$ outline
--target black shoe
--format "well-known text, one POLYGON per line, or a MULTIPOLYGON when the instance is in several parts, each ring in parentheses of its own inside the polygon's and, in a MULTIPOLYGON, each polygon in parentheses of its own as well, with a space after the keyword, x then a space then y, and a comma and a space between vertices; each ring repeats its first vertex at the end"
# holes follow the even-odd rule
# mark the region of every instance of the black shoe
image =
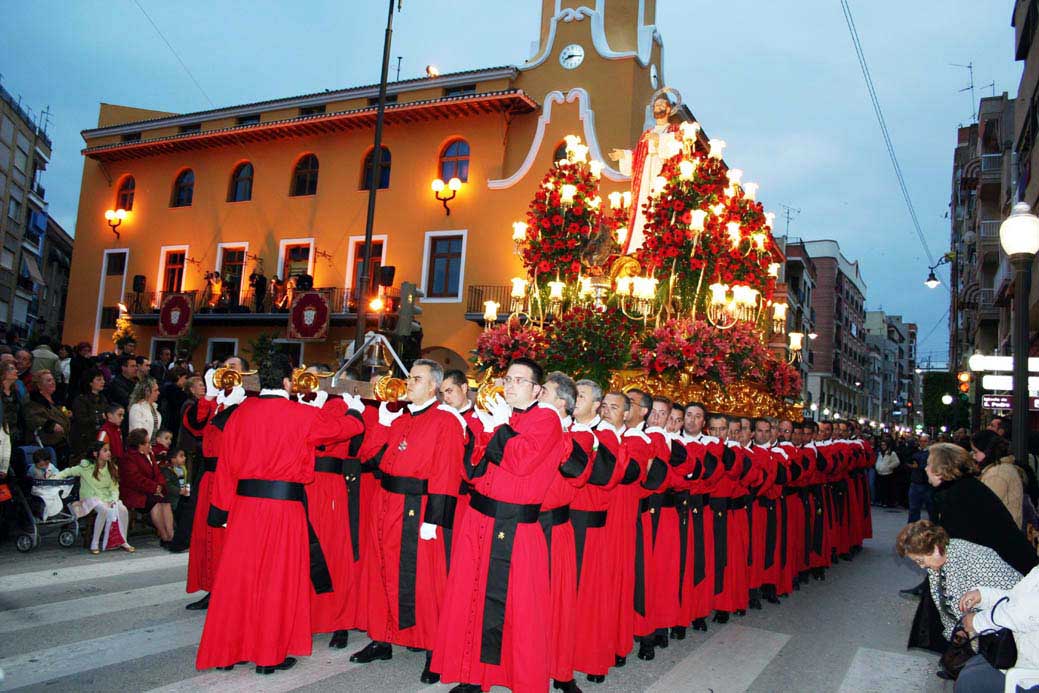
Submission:
POLYGON ((589 674, 585 676, 589 682, 594 683, 602 683, 605 679, 605 675, 595 675, 589 674))
MULTIPOLYGON (((707 632, 708 628, 707 623, 705 618, 695 619, 692 623, 692 629, 700 631, 707 632)), ((717 621, 717 615, 716 618, 717 621)))
POLYGON ((745 610, 747 609, 739 609, 735 612, 737 616, 742 617, 746 616, 747 611, 745 610))
POLYGON ((210 595, 208 592, 204 597, 197 601, 189 604, 184 607, 188 610, 207 610, 209 603, 210 595))
POLYGON ((717 623, 723 624, 729 622, 729 613, 724 611, 716 611, 714 618, 712 620, 717 623))
POLYGON ((840 554, 840 559, 849 562, 852 560, 852 555, 849 551, 849 553, 846 553, 840 554))
POLYGON ((673 638, 677 640, 681 640, 685 639, 687 629, 683 626, 675 626, 671 628, 670 635, 673 638))
POLYGON ((575 680, 572 679, 568 681, 563 681, 553 680, 553 687, 566 693, 582 693, 581 689, 577 685, 575 680))
POLYGON ((342 649, 347 646, 348 642, 349 630, 335 630, 331 638, 329 644, 329 648, 342 649))
POLYGON ((801 582, 800 578, 794 580, 793 585, 793 590, 796 591, 800 591, 801 587, 801 582))
MULTIPOLYGON (((750 599, 748 605, 750 609, 758 610, 762 610, 762 604, 760 599, 756 597, 751 599, 750 599)), ((744 615, 742 613, 736 612, 740 615, 744 615)), ((744 611, 744 609, 739 611, 744 611)))
POLYGON ((450 689, 449 693, 480 693, 481 689, 479 685, 462 683, 450 689))
POLYGON ((777 587, 774 585, 765 585, 762 589, 763 596, 768 603, 775 604, 779 604, 780 601, 777 595, 777 587))
POLYGON ((669 637, 667 629, 658 629, 653 638, 653 646, 665 649, 669 646, 669 637))
POLYGON ((956 676, 952 674, 944 669, 941 669, 936 672, 936 676, 944 680, 948 680, 952 681, 956 680, 956 676))
POLYGON ((271 666, 264 666, 258 665, 254 668, 256 673, 262 675, 269 675, 279 670, 285 670, 289 669, 295 665, 297 661, 295 657, 288 657, 279 664, 271 666))
POLYGON ((820 567, 812 569, 812 576, 814 580, 819 581, 825 581, 825 568, 820 567))
POLYGON ((414 647, 407 646, 409 647, 406 647, 407 651, 417 653, 426 651, 422 648, 414 647))
POLYGON ((654 648, 651 642, 647 641, 640 641, 637 656, 639 659, 647 661, 654 659, 655 655, 654 648))
POLYGON ((926 580, 911 588, 900 590, 898 594, 909 597, 919 597, 923 595, 925 591, 929 586, 929 584, 926 580))
POLYGON ((373 641, 361 650, 351 655, 350 662, 365 664, 377 660, 388 660, 392 659, 392 646, 388 643, 373 641))
POLYGON ((420 676, 420 681, 425 684, 430 684, 428 685, 439 683, 440 679, 440 675, 430 671, 430 666, 432 653, 427 651, 425 665, 421 675, 420 676))
POLYGON ((624 667, 626 664, 626 656, 615 655, 615 667, 624 667))
POLYGON ((180 554, 188 551, 189 547, 185 546, 173 545, 172 544, 165 547, 168 552, 174 554, 180 554))
POLYGON ((226 671, 233 670, 235 666, 248 663, 245 661, 241 661, 236 664, 225 666, 216 667, 217 670, 226 671))

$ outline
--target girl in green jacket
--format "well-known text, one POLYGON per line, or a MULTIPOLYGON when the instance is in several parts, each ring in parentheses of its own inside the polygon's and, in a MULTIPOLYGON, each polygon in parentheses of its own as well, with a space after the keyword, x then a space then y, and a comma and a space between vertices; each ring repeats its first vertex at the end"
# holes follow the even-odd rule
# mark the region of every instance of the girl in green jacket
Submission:
POLYGON ((90 550, 93 555, 99 554, 102 546, 105 550, 119 548, 132 553, 136 550, 124 539, 129 513, 119 497, 118 467, 112 455, 108 442, 99 441, 92 444, 86 453, 87 459, 82 460, 78 466, 71 467, 59 473, 55 478, 79 477, 80 481, 80 500, 72 505, 78 517, 83 517, 92 512, 96 514, 90 550))

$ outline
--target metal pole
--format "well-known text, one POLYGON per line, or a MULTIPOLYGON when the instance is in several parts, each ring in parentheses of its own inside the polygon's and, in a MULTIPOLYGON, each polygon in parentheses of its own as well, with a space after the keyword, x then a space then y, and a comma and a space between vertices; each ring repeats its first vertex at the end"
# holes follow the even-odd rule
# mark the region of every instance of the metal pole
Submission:
POLYGON ((1013 322, 1012 338, 1013 342, 1013 399, 1012 422, 1012 447, 1014 456, 1018 463, 1027 462, 1028 444, 1028 428, 1029 404, 1028 393, 1029 301, 1031 278, 1031 270, 1034 256, 1026 253, 1012 255, 1009 259, 1013 268, 1015 289, 1012 314, 1013 322))
POLYGON ((395 3, 399 6, 400 0, 389 0, 387 22, 385 34, 373 149, 372 177, 369 185, 364 247, 364 255, 360 273, 357 306, 355 345, 355 353, 362 348, 366 329, 366 312, 368 307, 373 228, 375 212, 376 196, 381 175, 381 160, 382 136, 392 33, 392 26, 395 3))

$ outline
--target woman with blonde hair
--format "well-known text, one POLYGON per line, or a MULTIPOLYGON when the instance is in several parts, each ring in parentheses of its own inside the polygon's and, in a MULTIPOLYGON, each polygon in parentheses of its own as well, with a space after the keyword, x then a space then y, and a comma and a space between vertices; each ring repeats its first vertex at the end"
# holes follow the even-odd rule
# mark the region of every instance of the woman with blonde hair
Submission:
POLYGON ((128 430, 143 429, 147 432, 149 441, 153 440, 155 435, 162 428, 162 416, 158 409, 159 386, 153 378, 145 376, 139 379, 130 396, 130 405, 128 411, 128 430))

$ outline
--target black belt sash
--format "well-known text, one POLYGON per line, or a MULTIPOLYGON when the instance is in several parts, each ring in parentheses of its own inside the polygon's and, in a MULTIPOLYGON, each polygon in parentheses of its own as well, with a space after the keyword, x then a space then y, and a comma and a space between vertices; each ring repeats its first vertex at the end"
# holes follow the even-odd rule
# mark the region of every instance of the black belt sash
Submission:
POLYGON ((766 510, 766 515, 764 555, 764 569, 771 568, 775 561, 775 556, 777 533, 777 517, 776 500, 768 498, 757 498, 758 504, 766 510))
POLYGON ((538 520, 543 530, 549 555, 549 565, 551 569, 551 537, 554 526, 564 524, 570 520, 570 510, 569 505, 543 511, 538 515, 538 520))
POLYGON ((528 524, 539 522, 540 504, 517 504, 492 499, 472 489, 470 493, 470 508, 486 516, 494 519, 492 545, 485 590, 481 643, 480 661, 485 664, 500 665, 502 640, 512 552, 517 524, 528 524))
POLYGON ((574 529, 575 539, 576 563, 577 581, 579 586, 582 570, 584 549, 587 530, 591 528, 601 528, 606 525, 607 510, 595 511, 579 510, 571 508, 570 513, 570 518, 574 529))
POLYGON ((798 489, 799 495, 803 510, 804 521, 803 534, 803 560, 805 567, 809 564, 812 541, 812 536, 813 518, 811 500, 809 489, 803 487, 798 489))
POLYGON ((674 507, 674 498, 666 492, 659 492, 646 497, 640 500, 639 508, 640 514, 648 512, 651 516, 652 537, 653 545, 655 545, 659 524, 661 508, 666 506, 669 507, 674 507))
POLYGON ((343 475, 347 490, 347 501, 348 521, 350 530, 353 558, 356 563, 360 557, 359 517, 360 513, 360 486, 361 464, 360 459, 352 458, 318 457, 315 461, 315 472, 330 473, 343 475))
MULTIPOLYGON (((692 516, 693 548, 693 586, 698 585, 706 576, 706 555, 704 521, 704 508, 708 505, 709 497, 704 494, 690 494, 688 498, 688 503, 692 516)), ((687 535, 684 531, 681 536, 683 542, 679 549, 683 556, 687 554, 688 550, 686 546, 687 535)), ((680 569, 680 578, 684 583, 684 574, 687 562, 683 559, 680 569)), ((680 599, 683 592, 680 587, 680 599)), ((682 515, 680 512, 680 523, 682 515)))
POLYGON ((747 557, 747 563, 748 567, 752 566, 754 562, 753 557, 754 557, 753 548, 755 543, 754 534, 753 509, 754 503, 754 499, 752 496, 747 504, 748 536, 747 548, 748 552, 747 557))
POLYGON ((382 472, 380 479, 381 486, 386 491, 404 496, 398 581, 398 600, 399 620, 398 627, 402 629, 413 627, 416 623, 416 613, 415 609, 419 530, 422 500, 427 491, 427 482, 423 479, 395 476, 382 472))
POLYGON ((316 593, 321 594, 331 592, 333 588, 328 566, 316 534, 307 516, 307 501, 304 487, 302 483, 257 479, 240 479, 237 484, 237 495, 241 496, 277 500, 302 502, 307 524, 310 568, 309 574, 316 593))
POLYGON ((215 473, 217 469, 218 458, 212 457, 203 457, 204 472, 210 472, 215 473))
POLYGON ((784 497, 778 500, 779 506, 779 516, 780 558, 780 564, 781 568, 785 568, 787 563, 788 543, 789 526, 788 525, 788 510, 787 503, 785 499, 786 493, 784 493, 784 497))
POLYGON ((816 485, 808 488, 814 502, 814 513, 809 512, 812 521, 811 552, 818 555, 822 555, 823 543, 823 535, 825 527, 824 494, 821 485, 816 485))
POLYGON ((727 565, 727 523, 730 498, 710 498, 709 507, 713 514, 714 554, 714 594, 717 595, 724 591, 724 583, 725 569, 727 565))
POLYGON ((849 500, 848 491, 848 485, 847 481, 839 481, 834 484, 833 490, 835 511, 837 516, 837 520, 839 524, 843 525, 846 517, 845 510, 847 504, 849 500))

